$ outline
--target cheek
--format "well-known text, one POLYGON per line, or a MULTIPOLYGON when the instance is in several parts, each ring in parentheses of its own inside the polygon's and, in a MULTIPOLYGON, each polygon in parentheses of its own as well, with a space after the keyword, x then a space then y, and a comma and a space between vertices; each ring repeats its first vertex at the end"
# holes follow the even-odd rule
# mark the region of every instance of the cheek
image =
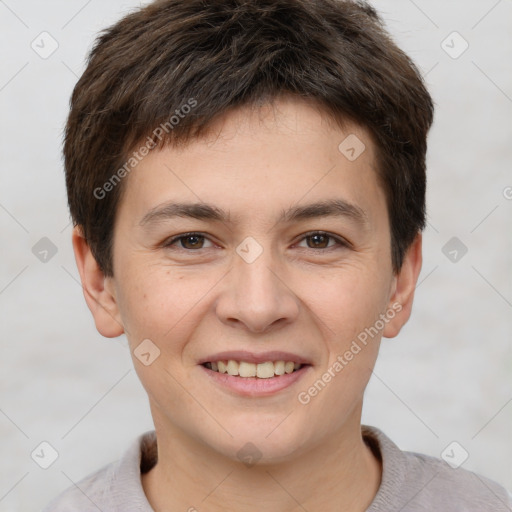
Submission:
POLYGON ((142 339, 147 338, 158 340, 162 337, 162 333, 171 328, 174 314, 179 314, 180 303, 175 294, 168 292, 176 286, 171 287, 169 281, 149 267, 140 264, 124 268, 123 274, 119 276, 120 288, 117 299, 122 319, 127 332, 127 336, 132 346, 142 339))
POLYGON ((303 296, 310 309, 321 319, 329 338, 334 342, 343 344, 357 336, 364 329, 371 326, 385 310, 387 305, 389 292, 389 281, 382 272, 369 270, 367 265, 363 268, 343 268, 332 272, 321 280, 307 279, 302 289, 303 296))
POLYGON ((215 281, 211 275, 203 275, 195 277, 191 274, 186 275, 175 269, 164 269, 159 265, 151 266, 140 264, 137 268, 143 268, 143 272, 132 271, 128 270, 120 280, 123 284, 118 299, 121 315, 132 350, 144 339, 151 339, 163 353, 177 352, 181 351, 192 333, 197 322, 198 315, 204 315, 208 300, 208 292, 214 287, 215 281))
POLYGON ((302 394, 299 398, 300 403, 312 408, 316 412, 311 415, 322 419, 321 424, 314 427, 327 433, 341 425, 346 419, 348 411, 352 411, 362 399, 363 394, 369 380, 378 355, 382 330, 379 321, 381 315, 386 311, 387 295, 381 291, 383 283, 375 282, 373 276, 356 273, 354 279, 348 274, 342 279, 332 280, 330 287, 325 287, 317 304, 315 313, 322 321, 324 328, 324 346, 327 353, 325 362, 302 390, 302 394))

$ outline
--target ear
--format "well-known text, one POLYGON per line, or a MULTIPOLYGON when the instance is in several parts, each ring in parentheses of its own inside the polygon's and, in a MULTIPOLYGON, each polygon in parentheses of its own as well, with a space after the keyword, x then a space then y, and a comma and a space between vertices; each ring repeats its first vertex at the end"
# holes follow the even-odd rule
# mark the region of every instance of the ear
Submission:
POLYGON ((422 236, 419 232, 414 241, 409 248, 405 256, 401 269, 394 277, 392 292, 388 305, 389 311, 393 311, 397 314, 389 320, 384 329, 383 336, 389 338, 397 336, 401 329, 408 320, 411 314, 412 307, 415 289, 422 265, 422 236))
POLYGON ((124 331, 121 321, 115 294, 113 279, 104 275, 92 253, 90 248, 82 233, 81 228, 78 226, 73 229, 72 240, 75 257, 82 284, 85 299, 94 319, 97 330, 104 336, 110 338, 120 336, 124 331))

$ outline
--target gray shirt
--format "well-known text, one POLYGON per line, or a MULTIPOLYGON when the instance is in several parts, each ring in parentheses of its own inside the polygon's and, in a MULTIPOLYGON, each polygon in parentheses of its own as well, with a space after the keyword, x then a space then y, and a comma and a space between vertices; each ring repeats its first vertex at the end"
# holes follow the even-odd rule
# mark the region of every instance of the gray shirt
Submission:
MULTIPOLYGON (((402 451, 382 432, 374 427, 362 426, 363 438, 376 456, 382 460, 383 471, 381 485, 367 512, 512 512, 512 496, 495 482, 461 468, 454 469, 443 460, 420 454, 402 451)), ((108 465, 85 478, 53 500, 42 512, 153 512, 144 492, 141 482, 141 473, 147 472, 156 464, 157 456, 155 431, 151 431, 140 436, 119 461, 108 465)))

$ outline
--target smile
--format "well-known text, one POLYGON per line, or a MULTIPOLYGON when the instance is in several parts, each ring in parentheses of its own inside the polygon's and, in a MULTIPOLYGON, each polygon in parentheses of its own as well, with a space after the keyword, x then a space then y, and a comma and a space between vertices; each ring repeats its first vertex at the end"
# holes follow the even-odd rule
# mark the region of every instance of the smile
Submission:
POLYGON ((207 362, 202 365, 208 369, 218 373, 245 378, 255 377, 261 379, 267 379, 292 373, 300 369, 303 365, 289 361, 277 360, 279 361, 269 361, 256 364, 251 362, 243 361, 227 360, 221 361, 207 362))
POLYGON ((238 396, 251 397, 262 397, 271 396, 292 386, 305 377, 312 369, 312 365, 307 363, 287 361, 280 359, 272 361, 252 362, 233 359, 218 359, 220 360, 203 362, 199 366, 213 385, 238 396))

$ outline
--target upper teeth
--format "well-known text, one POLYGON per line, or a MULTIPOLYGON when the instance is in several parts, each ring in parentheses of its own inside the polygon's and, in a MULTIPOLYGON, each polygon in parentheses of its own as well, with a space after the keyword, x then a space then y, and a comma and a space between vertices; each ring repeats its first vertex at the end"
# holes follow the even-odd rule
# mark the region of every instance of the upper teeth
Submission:
POLYGON ((271 362, 271 361, 258 364, 242 361, 227 360, 229 361, 222 361, 206 363, 207 367, 214 371, 221 373, 226 373, 233 376, 248 377, 270 378, 279 375, 288 374, 302 367, 299 363, 280 361, 271 362))

